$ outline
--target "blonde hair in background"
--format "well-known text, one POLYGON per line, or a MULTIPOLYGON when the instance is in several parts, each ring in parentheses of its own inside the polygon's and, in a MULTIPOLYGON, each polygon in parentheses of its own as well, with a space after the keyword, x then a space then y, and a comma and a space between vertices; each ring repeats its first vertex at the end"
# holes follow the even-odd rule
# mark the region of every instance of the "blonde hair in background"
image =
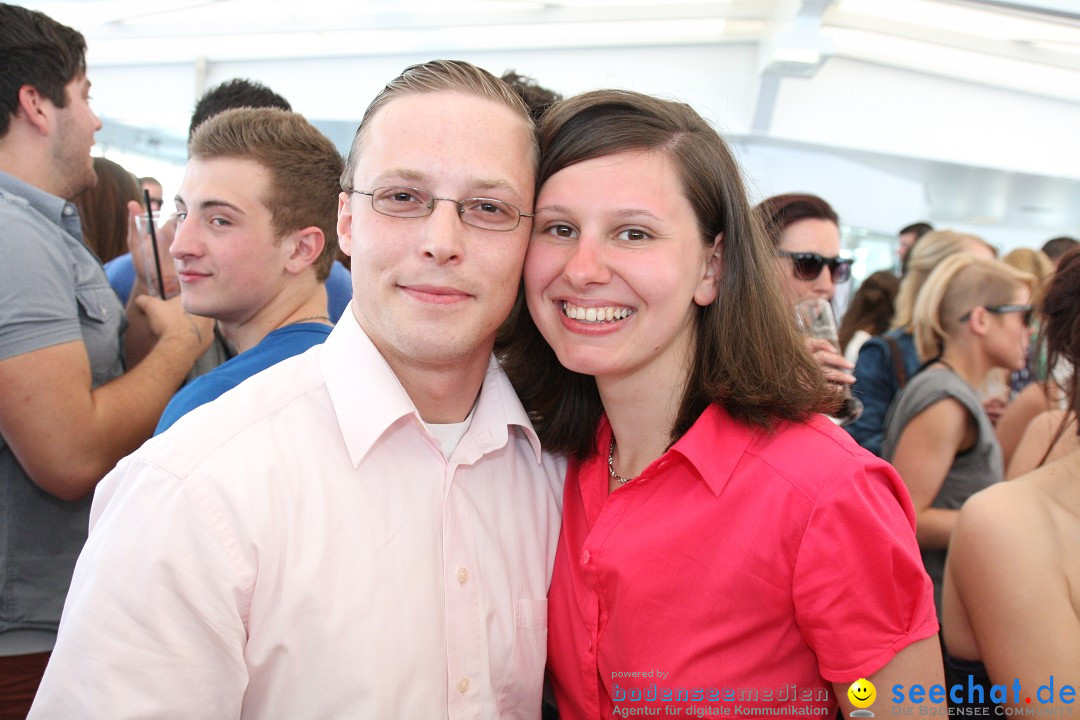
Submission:
POLYGON ((955 254, 970 251, 974 246, 979 245, 986 247, 996 256, 996 250, 982 239, 977 236, 950 230, 939 230, 926 233, 909 252, 907 272, 901 282, 896 301, 896 310, 891 327, 913 332, 914 309, 920 290, 931 273, 948 257, 955 254))
POLYGON ((974 308, 1010 304, 1018 289, 1025 288, 1031 291, 1036 283, 1034 276, 997 260, 991 260, 961 252, 946 258, 928 277, 916 302, 914 310, 914 331, 916 348, 921 360, 925 362, 940 355, 947 340, 956 336, 965 323, 959 319, 974 308))
POLYGON ((1039 308, 1054 270, 1053 262, 1045 252, 1028 248, 1016 248, 1002 257, 1002 261, 1019 270, 1032 274, 1036 279, 1036 286, 1032 293, 1032 304, 1039 308))
POLYGON ((1033 275, 1037 281, 1044 281, 1054 270, 1052 261, 1043 251, 1029 248, 1015 248, 1001 258, 1003 262, 1021 271, 1033 275))

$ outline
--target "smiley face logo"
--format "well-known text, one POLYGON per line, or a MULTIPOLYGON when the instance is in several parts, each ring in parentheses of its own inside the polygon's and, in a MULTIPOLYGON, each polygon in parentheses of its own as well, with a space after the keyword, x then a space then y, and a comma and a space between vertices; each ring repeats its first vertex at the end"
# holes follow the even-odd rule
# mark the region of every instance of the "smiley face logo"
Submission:
POLYGON ((872 683, 864 678, 860 678, 851 684, 847 691, 848 697, 852 704, 858 708, 866 708, 873 704, 876 698, 876 688, 872 683))

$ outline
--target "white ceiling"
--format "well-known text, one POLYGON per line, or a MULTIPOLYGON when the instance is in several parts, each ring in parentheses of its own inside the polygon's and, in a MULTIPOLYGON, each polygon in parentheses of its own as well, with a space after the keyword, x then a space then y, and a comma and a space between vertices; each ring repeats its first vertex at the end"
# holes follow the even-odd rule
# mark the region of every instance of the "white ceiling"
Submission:
POLYGON ((889 143, 853 149, 828 138, 785 138, 777 130, 778 97, 790 77, 814 78, 831 61, 849 61, 1008 91, 1011 103, 1039 102, 1080 108, 1080 0, 730 0, 655 2, 628 0, 381 0, 377 2, 334 0, 42 0, 24 3, 82 31, 88 40, 90 68, 130 69, 133 73, 150 65, 189 65, 195 94, 205 86, 215 64, 351 59, 409 55, 443 56, 480 52, 570 51, 583 48, 620 50, 755 45, 758 49, 754 111, 739 139, 825 149, 924 183, 939 217, 979 219, 984 205, 993 202, 994 217, 1033 227, 1069 227, 1080 234, 1080 158, 1054 158, 1035 174, 1016 163, 988 161, 971 166, 932 155, 892 154, 889 143))
MULTIPOLYGON (((1020 68, 1022 63, 1080 71, 1080 4, 1076 0, 1006 1, 984 0, 704 0, 663 3, 626 0, 381 0, 374 2, 333 0, 45 0, 25 3, 85 32, 95 64, 138 64, 153 56, 155 62, 202 59, 217 60, 399 53, 406 49, 432 51, 569 47, 584 45, 656 45, 759 40, 795 18, 817 18, 821 37, 843 55, 986 78, 989 68, 1020 68)), ((807 35, 813 34, 814 22, 807 22, 807 35)))

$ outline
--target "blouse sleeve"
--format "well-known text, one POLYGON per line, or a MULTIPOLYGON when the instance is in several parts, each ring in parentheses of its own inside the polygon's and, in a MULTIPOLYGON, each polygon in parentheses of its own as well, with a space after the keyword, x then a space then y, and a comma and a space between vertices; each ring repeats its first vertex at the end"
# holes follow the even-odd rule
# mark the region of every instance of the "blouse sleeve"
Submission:
POLYGON ((808 520, 796 562, 793 585, 797 622, 809 645, 816 651, 821 676, 832 682, 849 682, 872 674, 888 663, 897 652, 910 644, 938 632, 931 581, 925 572, 914 534, 914 509, 898 474, 885 462, 858 454, 824 487, 808 520))

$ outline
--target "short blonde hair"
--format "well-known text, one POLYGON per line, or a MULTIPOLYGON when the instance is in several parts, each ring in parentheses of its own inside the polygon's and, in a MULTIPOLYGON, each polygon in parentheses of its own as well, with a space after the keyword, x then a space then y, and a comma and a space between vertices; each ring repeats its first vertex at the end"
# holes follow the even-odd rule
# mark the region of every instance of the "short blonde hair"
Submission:
POLYGON ((403 95, 448 91, 455 91, 487 99, 504 105, 521 116, 532 138, 532 156, 534 160, 534 168, 539 155, 534 123, 524 100, 504 81, 485 70, 464 61, 448 60, 435 60, 410 66, 383 88, 368 106, 356 132, 340 178, 340 188, 347 192, 353 190, 352 184, 367 127, 378 111, 394 99, 403 95))
POLYGON ((957 253, 966 252, 976 245, 984 246, 996 254, 995 250, 981 238, 977 236, 950 230, 940 230, 926 233, 909 252, 907 271, 902 280, 896 300, 896 312, 892 323, 892 327, 912 331, 915 305, 920 290, 931 273, 948 257, 957 253))
POLYGON ((1030 292, 1037 281, 1033 275, 1016 269, 1001 261, 988 259, 961 252, 948 257, 930 274, 917 299, 914 311, 914 329, 916 348, 921 360, 925 362, 940 355, 947 340, 956 335, 964 324, 961 318, 975 307, 1002 305, 1010 303, 1018 289, 1025 288, 1030 292))
POLYGON ((1054 271, 1053 264, 1049 257, 1042 251, 1029 248, 1016 248, 1009 252, 1001 258, 1003 262, 1017 269, 1032 275, 1040 282, 1044 280, 1054 271))

